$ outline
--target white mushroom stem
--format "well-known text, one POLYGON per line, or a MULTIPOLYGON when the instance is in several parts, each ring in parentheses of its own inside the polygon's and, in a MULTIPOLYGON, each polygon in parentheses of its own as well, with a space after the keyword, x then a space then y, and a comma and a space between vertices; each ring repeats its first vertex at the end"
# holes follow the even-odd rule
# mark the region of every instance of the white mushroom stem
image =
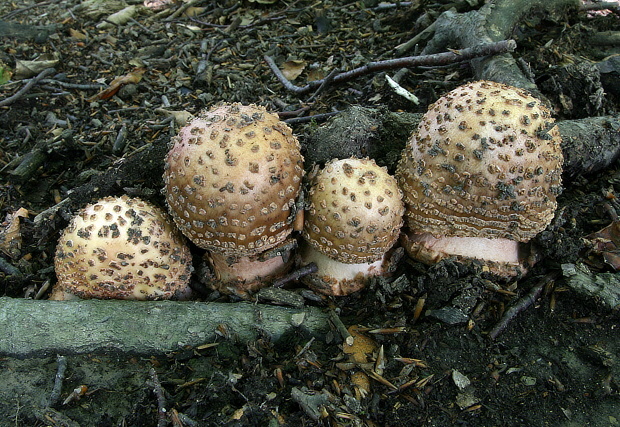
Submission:
POLYGON ((304 245, 304 249, 302 253, 303 264, 307 264, 313 261, 317 266, 320 275, 329 276, 339 281, 346 280, 352 280, 361 275, 368 276, 379 275, 383 273, 382 266, 385 256, 377 261, 370 263, 346 264, 335 260, 315 250, 308 245, 304 245))
POLYGON ((405 236, 407 246, 414 251, 417 250, 422 252, 429 258, 428 261, 436 261, 447 256, 459 256, 501 263, 518 264, 522 261, 520 257, 519 248, 519 242, 512 240, 503 238, 493 239, 477 237, 447 237, 435 238, 429 233, 424 233, 416 234, 410 233, 405 236))
POLYGON ((333 259, 311 247, 310 245, 304 242, 301 248, 301 260, 304 265, 313 262, 317 265, 317 273, 306 276, 305 280, 310 280, 309 286, 316 291, 326 294, 338 296, 347 295, 363 288, 366 284, 369 277, 385 274, 385 255, 380 259, 371 263, 361 263, 347 264, 333 259))

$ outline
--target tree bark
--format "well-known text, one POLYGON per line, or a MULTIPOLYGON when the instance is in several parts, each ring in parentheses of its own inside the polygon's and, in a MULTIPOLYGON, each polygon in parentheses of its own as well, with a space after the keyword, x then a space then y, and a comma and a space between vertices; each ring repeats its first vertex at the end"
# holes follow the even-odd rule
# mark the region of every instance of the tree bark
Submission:
POLYGON ((148 302, 96 300, 70 301, 38 301, 22 299, 0 298, 0 355, 22 358, 47 356, 51 354, 122 353, 145 355, 162 354, 217 341, 222 334, 242 344, 263 337, 276 341, 301 334, 321 338, 330 330, 329 316, 318 308, 310 307, 299 309, 248 303, 215 303, 164 301, 148 302))
MULTIPOLYGON (((437 20, 435 24, 435 33, 425 48, 422 53, 427 54, 444 51, 446 47, 455 48, 469 48, 510 38, 514 29, 525 15, 533 11, 540 12, 557 12, 570 7, 578 8, 580 2, 576 0, 496 0, 486 4, 478 10, 462 13, 458 13, 451 11, 444 12, 437 20)), ((539 96, 537 86, 522 72, 511 54, 501 54, 488 57, 472 59, 471 64, 477 79, 490 80, 526 89, 539 96)))
POLYGON ((602 116, 573 120, 566 120, 557 122, 562 138, 562 147, 564 155, 564 168, 563 176, 569 182, 579 176, 600 171, 610 166, 620 157, 620 116, 602 116))

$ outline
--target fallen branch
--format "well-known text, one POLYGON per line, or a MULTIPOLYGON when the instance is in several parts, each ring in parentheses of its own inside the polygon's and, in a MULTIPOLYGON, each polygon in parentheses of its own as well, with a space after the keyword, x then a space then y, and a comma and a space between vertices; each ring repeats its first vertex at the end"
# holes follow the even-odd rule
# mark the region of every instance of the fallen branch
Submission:
MULTIPOLYGON (((422 53, 427 54, 443 51, 448 47, 457 48, 471 48, 509 38, 524 16, 531 12, 556 12, 570 7, 578 8, 580 2, 576 0, 497 0, 488 2, 478 10, 461 13, 450 11, 443 12, 434 23, 434 35, 428 42, 422 53)), ((506 53, 504 54, 471 59, 471 64, 476 79, 483 80, 490 80, 526 89, 538 95, 537 87, 522 71, 513 57, 506 53)))
POLYGON ((220 340, 217 330, 222 327, 230 331, 230 339, 245 344, 262 336, 275 342, 289 335, 306 335, 323 339, 330 329, 329 315, 314 307, 300 309, 245 303, 212 303, 167 301, 147 302, 94 300, 72 301, 38 301, 0 297, 0 355, 22 358, 29 357, 41 357, 52 354, 123 353, 148 355, 161 354, 220 340))
MULTIPOLYGON (((480 57, 514 51, 517 43, 513 40, 502 40, 465 49, 426 55, 406 57, 374 62, 370 62, 365 65, 346 72, 339 73, 334 76, 329 76, 332 84, 338 84, 352 80, 358 77, 376 72, 408 67, 423 66, 438 66, 458 63, 480 57)), ((303 87, 297 86, 290 82, 282 73, 273 59, 265 54, 264 58, 272 71, 286 89, 297 94, 303 94, 308 92, 323 85, 327 79, 323 79, 310 82, 303 87)))

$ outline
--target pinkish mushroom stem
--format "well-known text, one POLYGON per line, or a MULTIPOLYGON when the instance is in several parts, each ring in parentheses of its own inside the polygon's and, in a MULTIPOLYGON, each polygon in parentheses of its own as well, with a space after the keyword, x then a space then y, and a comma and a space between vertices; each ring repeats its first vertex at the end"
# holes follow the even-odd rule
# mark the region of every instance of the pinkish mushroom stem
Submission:
POLYGON ((467 258, 486 259, 492 260, 503 263, 516 264, 520 264, 520 246, 518 241, 502 238, 494 239, 478 237, 449 237, 435 238, 429 233, 407 233, 403 238, 406 242, 405 247, 411 247, 417 246, 425 249, 419 252, 415 258, 424 257, 424 253, 436 255, 429 257, 432 259, 424 260, 428 263, 437 261, 447 256, 459 256, 467 258))
POLYGON ((292 265, 292 257, 275 256, 265 260, 261 259, 260 255, 248 256, 230 256, 215 252, 207 252, 204 257, 211 267, 215 276, 215 280, 218 285, 212 282, 211 286, 227 293, 236 293, 235 289, 242 283, 244 291, 253 292, 265 286, 271 281, 286 273, 292 265))
POLYGON ((336 296, 342 296, 350 294, 364 287, 369 278, 373 276, 382 275, 386 273, 386 255, 384 255, 378 260, 373 262, 348 264, 335 260, 316 250, 307 244, 302 244, 301 256, 305 264, 311 263, 315 263, 317 267, 317 273, 308 275, 304 279, 312 289, 321 293, 336 296))

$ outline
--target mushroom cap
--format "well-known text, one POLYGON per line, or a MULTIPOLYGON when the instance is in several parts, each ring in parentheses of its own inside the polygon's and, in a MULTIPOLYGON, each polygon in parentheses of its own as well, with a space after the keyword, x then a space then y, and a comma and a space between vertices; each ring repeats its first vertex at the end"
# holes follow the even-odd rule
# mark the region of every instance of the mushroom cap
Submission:
POLYGON ((189 292, 188 285, 192 271, 191 254, 183 238, 163 211, 155 206, 139 198, 119 197, 107 197, 85 207, 72 220, 59 239, 55 255, 55 268, 60 289, 83 298, 153 300, 184 296, 189 292))
POLYGON ((173 138, 166 160, 164 176, 164 193, 174 220, 183 233, 200 248, 228 255, 250 256, 278 245, 292 232, 293 207, 298 196, 303 175, 303 161, 299 143, 289 127, 263 107, 254 105, 246 106, 237 103, 220 105, 199 114, 173 138))
POLYGON ((556 196, 561 190, 562 155, 560 134, 548 109, 525 90, 489 81, 479 81, 458 87, 432 104, 408 142, 398 166, 396 176, 403 191, 406 208, 406 223, 412 233, 430 233, 436 237, 448 236, 465 237, 506 238, 525 243, 544 229, 552 219, 557 205, 556 196))
POLYGON ((371 159, 350 158, 328 162, 314 177, 309 193, 309 205, 304 218, 303 237, 314 249, 340 262, 349 264, 370 263, 380 260, 396 241, 403 221, 402 217, 404 209, 401 192, 394 177, 390 175, 384 167, 380 167, 371 159))

